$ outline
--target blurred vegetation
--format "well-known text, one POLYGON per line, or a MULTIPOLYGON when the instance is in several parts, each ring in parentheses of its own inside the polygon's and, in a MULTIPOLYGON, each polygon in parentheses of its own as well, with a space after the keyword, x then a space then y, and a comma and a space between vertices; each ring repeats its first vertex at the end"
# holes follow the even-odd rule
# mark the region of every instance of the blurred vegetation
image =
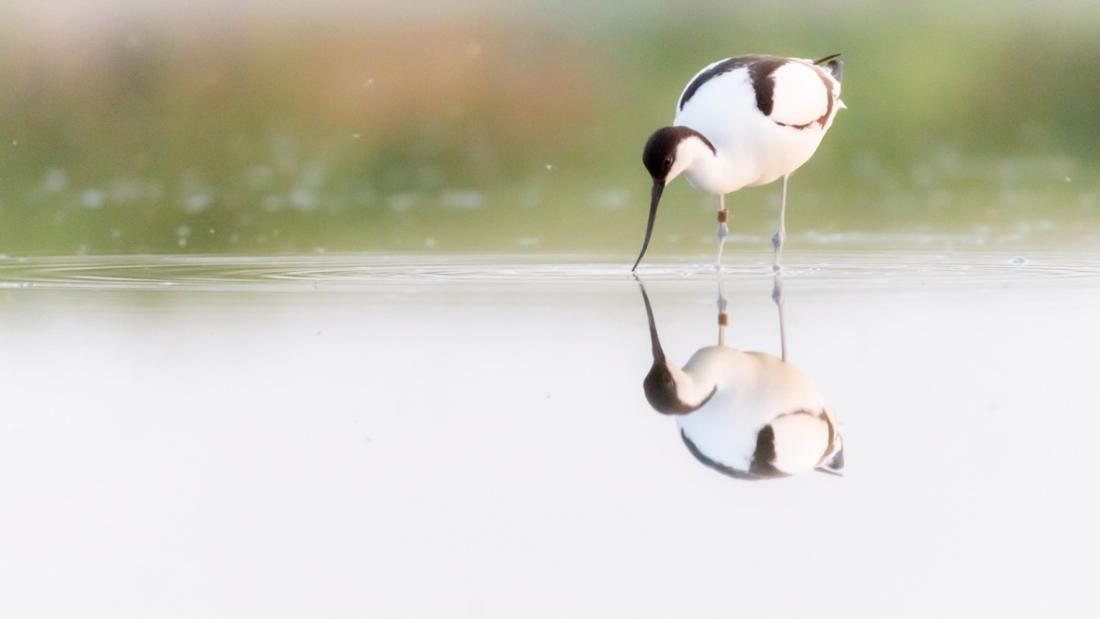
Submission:
MULTIPOLYGON (((1093 2, 1030 3, 708 2, 667 7, 653 2, 602 8, 483 3, 459 9, 443 4, 366 9, 335 3, 278 12, 255 5, 152 9, 116 3, 110 13, 64 12, 29 3, 0 6, 0 254, 144 252, 481 251, 635 251, 640 240, 650 184, 638 159, 651 130, 670 122, 678 93, 701 65, 750 51, 812 57, 843 51, 846 63, 843 111, 815 158, 793 177, 789 221, 792 233, 883 230, 944 231, 987 229, 1095 230, 1100 222, 1100 78, 1100 6, 1093 2)), ((666 195, 654 253, 686 248, 710 251, 713 202, 678 182, 666 195)), ((777 203, 776 187, 740 191, 729 199, 735 232, 767 236, 777 203)))

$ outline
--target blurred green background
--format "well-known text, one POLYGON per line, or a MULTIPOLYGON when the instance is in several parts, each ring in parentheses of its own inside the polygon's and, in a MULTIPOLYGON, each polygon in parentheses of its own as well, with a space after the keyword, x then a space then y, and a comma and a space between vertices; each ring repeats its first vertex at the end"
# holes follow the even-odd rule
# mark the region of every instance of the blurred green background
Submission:
MULTIPOLYGON (((719 58, 752 52, 813 57, 841 51, 846 59, 843 111, 815 157, 792 178, 789 226, 793 234, 989 232, 1058 237, 1094 231, 1100 222, 1100 2, 754 2, 618 3, 597 8, 581 2, 533 3, 240 3, 63 2, 0 3, 0 255, 155 252, 268 254, 337 251, 635 252, 642 234, 650 182, 640 163, 640 149, 651 130, 671 122, 678 93, 699 67, 719 58)), ((678 182, 666 193, 653 253, 712 250, 714 202, 678 182)), ((767 238, 774 219, 778 189, 769 187, 740 191, 729 199, 734 232, 767 238)))

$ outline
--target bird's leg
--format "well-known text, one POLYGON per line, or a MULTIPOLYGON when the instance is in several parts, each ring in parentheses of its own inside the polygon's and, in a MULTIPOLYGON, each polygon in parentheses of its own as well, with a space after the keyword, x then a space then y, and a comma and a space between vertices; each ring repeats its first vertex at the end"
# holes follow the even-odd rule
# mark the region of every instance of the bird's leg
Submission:
POLYGON ((788 176, 782 177, 781 202, 779 213, 777 230, 772 240, 774 250, 773 271, 779 271, 781 268, 782 249, 786 234, 785 229, 785 208, 787 196, 788 176))
POLYGON ((772 298, 777 307, 780 332, 780 344, 781 360, 786 361, 787 355, 787 348, 785 328, 784 305, 784 301, 782 280, 780 272, 776 270, 773 276, 773 285, 772 298))
POLYGON ((717 219, 718 223, 717 230, 717 250, 716 267, 720 272, 722 265, 722 255, 725 240, 729 233, 728 226, 728 213, 724 204, 724 194, 719 196, 719 208, 717 214, 717 219))
POLYGON ((719 269, 716 274, 718 294, 717 298, 718 324, 718 346, 725 346, 725 332, 729 322, 727 310, 727 301, 723 293, 722 285, 721 270, 719 269))

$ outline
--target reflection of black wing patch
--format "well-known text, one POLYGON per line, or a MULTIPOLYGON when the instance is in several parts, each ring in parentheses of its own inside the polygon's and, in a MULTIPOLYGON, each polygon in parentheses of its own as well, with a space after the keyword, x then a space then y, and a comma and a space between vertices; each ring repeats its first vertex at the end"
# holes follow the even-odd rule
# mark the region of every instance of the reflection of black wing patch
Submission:
POLYGON ((818 465, 817 470, 836 475, 843 475, 845 463, 843 444, 838 451, 829 458, 829 450, 831 450, 835 440, 837 430, 829 417, 824 410, 818 415, 827 425, 829 433, 826 450, 822 457, 823 461, 818 465), (824 458, 828 458, 827 462, 824 458))
POLYGON ((730 58, 718 63, 696 76, 685 90, 679 102, 679 109, 682 110, 686 104, 705 83, 718 76, 742 67, 748 67, 756 95, 757 107, 766 115, 770 114, 773 106, 772 99, 774 84, 770 78, 771 74, 779 67, 786 63, 787 59, 778 57, 757 55, 749 55, 730 58))
POLYGON ((759 431, 757 438, 757 445, 749 471, 739 470, 713 460, 701 452, 686 434, 681 430, 681 437, 690 453, 702 464, 723 474, 738 479, 756 481, 788 476, 774 467, 775 450, 774 445, 774 432, 769 424, 759 431), (770 459, 765 461, 760 457, 766 457, 770 453, 770 459))
POLYGON ((786 475, 775 467, 776 453, 774 441, 775 437, 774 430, 771 425, 765 425, 758 433, 756 446, 750 466, 750 472, 765 477, 775 477, 786 475))
POLYGON ((818 471, 835 475, 843 475, 843 472, 845 464, 843 446, 830 460, 823 465, 818 467, 818 471))

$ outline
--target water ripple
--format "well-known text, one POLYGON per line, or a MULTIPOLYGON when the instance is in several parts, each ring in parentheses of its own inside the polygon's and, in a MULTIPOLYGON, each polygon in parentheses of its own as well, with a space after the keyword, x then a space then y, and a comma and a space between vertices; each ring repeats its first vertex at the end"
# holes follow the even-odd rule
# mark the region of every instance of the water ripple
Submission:
MULTIPOLYGON (((438 285, 559 284, 598 285, 630 280, 629 259, 586 256, 424 255, 343 254, 266 257, 189 256, 103 256, 0 258, 0 288, 17 289, 161 290, 168 289, 219 291, 289 291, 313 289, 368 290, 383 287, 438 285)), ((786 256, 785 280, 815 286, 905 287, 958 284, 981 285, 1016 283, 1100 283, 1100 251, 1061 252, 1048 250, 1030 252, 837 250, 825 252, 791 252, 786 256)), ((698 260, 652 261, 639 268, 639 276, 648 281, 701 281, 714 277, 714 264, 698 260)), ((727 254, 725 270, 727 286, 771 276, 770 262, 727 254)))

